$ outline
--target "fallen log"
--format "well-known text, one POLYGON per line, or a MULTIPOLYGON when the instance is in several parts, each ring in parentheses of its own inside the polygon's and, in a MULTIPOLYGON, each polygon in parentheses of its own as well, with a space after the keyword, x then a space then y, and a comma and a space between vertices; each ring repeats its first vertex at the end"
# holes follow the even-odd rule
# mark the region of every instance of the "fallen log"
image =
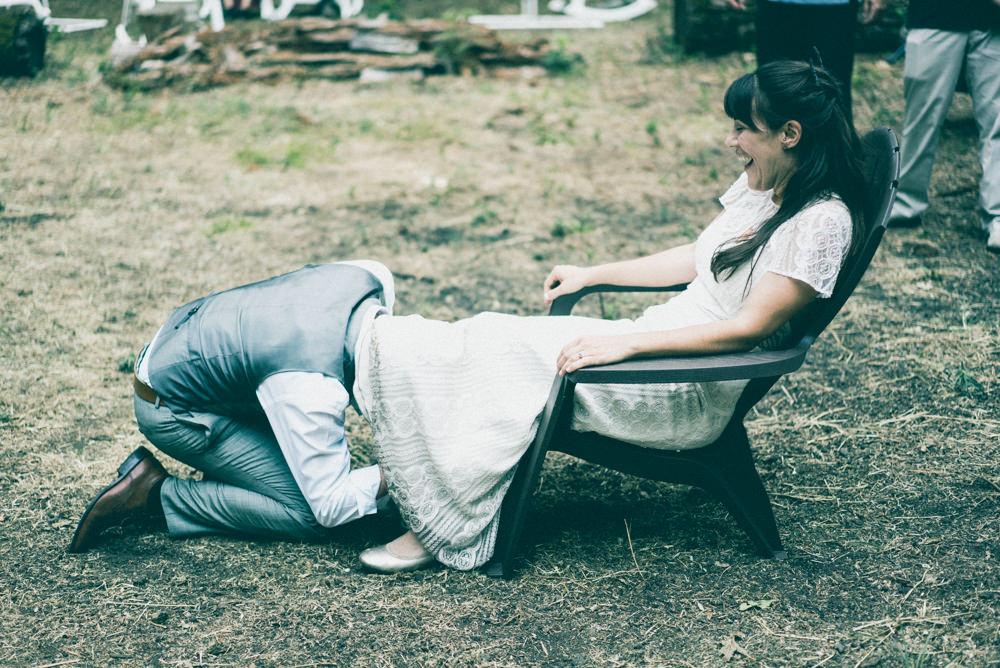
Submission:
POLYGON ((219 33, 205 30, 184 35, 175 29, 154 40, 138 53, 113 64, 104 73, 110 85, 146 90, 170 86, 196 89, 230 84, 241 80, 270 81, 287 78, 355 79, 368 70, 367 81, 383 81, 395 78, 417 80, 427 75, 449 72, 472 72, 521 66, 543 67, 552 47, 543 38, 515 44, 501 39, 493 32, 481 27, 435 20, 403 22, 363 19, 332 20, 316 16, 273 23, 232 23, 219 33), (396 77, 385 73, 406 72, 396 77))
POLYGON ((285 49, 295 49, 301 51, 315 50, 324 52, 329 51, 348 50, 352 41, 357 34, 357 30, 352 28, 340 28, 338 29, 302 33, 277 40, 275 45, 285 49))
POLYGON ((353 51, 405 55, 411 55, 416 53, 421 49, 418 41, 397 35, 392 35, 375 32, 359 32, 351 41, 349 47, 353 51))
POLYGON ((320 67, 327 65, 355 65, 362 69, 366 67, 389 70, 396 69, 431 68, 435 66, 436 60, 432 53, 424 53, 403 57, 382 56, 371 54, 358 54, 343 52, 321 53, 301 53, 290 51, 278 51, 255 59, 254 64, 259 67, 276 66, 320 67))

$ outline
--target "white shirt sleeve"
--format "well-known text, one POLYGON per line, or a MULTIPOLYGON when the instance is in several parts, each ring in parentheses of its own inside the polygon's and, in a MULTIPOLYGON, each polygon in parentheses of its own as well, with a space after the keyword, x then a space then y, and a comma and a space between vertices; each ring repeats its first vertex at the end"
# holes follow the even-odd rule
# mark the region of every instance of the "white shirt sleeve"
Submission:
POLYGON ((319 524, 326 527, 333 527, 376 512, 375 499, 380 482, 380 471, 375 465, 352 471, 344 429, 344 415, 349 402, 349 395, 341 383, 320 373, 285 372, 270 376, 258 386, 256 393, 291 472, 319 524))

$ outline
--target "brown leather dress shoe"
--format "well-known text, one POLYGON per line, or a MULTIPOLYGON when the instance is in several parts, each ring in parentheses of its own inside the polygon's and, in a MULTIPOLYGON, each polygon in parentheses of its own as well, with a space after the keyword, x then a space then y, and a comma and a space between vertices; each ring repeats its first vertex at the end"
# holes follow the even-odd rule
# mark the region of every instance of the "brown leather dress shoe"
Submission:
POLYGON ((116 526, 131 518, 155 517, 157 504, 150 504, 150 494, 152 490, 159 490, 160 483, 169 475, 156 458, 145 447, 139 447, 118 467, 118 478, 99 492, 87 505, 73 535, 67 552, 76 553, 84 552, 93 546, 102 531, 112 526, 116 526))

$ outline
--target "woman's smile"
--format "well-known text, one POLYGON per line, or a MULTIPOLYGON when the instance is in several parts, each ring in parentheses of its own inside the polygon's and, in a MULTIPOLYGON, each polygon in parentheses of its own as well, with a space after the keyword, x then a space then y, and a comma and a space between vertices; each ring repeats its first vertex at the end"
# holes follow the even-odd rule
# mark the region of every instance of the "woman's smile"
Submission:
POLYGON ((795 161, 791 153, 783 146, 781 133, 749 126, 736 119, 732 130, 726 138, 726 144, 744 164, 744 170, 747 174, 749 187, 754 190, 761 191, 781 188, 795 169, 795 161))

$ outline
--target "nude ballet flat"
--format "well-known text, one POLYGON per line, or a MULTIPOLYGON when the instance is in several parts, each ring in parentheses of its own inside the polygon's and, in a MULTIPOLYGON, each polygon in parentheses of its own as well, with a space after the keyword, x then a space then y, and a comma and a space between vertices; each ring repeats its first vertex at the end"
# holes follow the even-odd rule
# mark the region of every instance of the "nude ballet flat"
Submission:
POLYGON ((365 549, 358 557, 367 570, 383 574, 391 574, 419 570, 427 567, 435 563, 435 558, 430 554, 412 558, 396 556, 389 551, 386 545, 365 549))

